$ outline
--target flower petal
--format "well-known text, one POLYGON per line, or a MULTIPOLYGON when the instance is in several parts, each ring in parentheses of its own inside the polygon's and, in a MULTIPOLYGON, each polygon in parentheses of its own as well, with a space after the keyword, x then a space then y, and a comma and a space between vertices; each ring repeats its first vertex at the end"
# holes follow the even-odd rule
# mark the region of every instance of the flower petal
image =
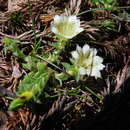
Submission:
POLYGON ((56 27, 52 25, 51 27, 51 31, 56 34, 58 34, 58 31, 56 27))
POLYGON ((68 22, 72 22, 77 23, 78 21, 80 26, 80 22, 75 15, 73 16, 69 16, 68 18, 68 22))
POLYGON ((102 63, 103 62, 103 58, 102 58, 98 56, 94 56, 93 59, 93 60, 95 64, 102 63))
POLYGON ((94 58, 96 56, 97 52, 97 50, 93 48, 90 48, 90 56, 94 58))
POLYGON ((80 75, 86 75, 87 73, 85 68, 81 67, 80 66, 79 71, 80 75))
POLYGON ((100 71, 94 70, 93 70, 91 74, 91 76, 95 76, 95 78, 101 78, 101 74, 100 71))
POLYGON ((62 16, 60 16, 56 15, 55 17, 54 15, 54 24, 59 24, 62 18, 62 16))
POLYGON ((72 57, 77 60, 79 59, 79 53, 76 51, 72 51, 74 52, 71 52, 72 57))
POLYGON ((85 44, 82 49, 84 55, 88 54, 89 53, 89 49, 90 49, 89 45, 85 44))
POLYGON ((82 28, 77 28, 77 34, 81 33, 81 32, 85 30, 82 28))
POLYGON ((81 53, 82 52, 82 48, 78 45, 77 44, 76 51, 77 49, 78 53, 81 53))

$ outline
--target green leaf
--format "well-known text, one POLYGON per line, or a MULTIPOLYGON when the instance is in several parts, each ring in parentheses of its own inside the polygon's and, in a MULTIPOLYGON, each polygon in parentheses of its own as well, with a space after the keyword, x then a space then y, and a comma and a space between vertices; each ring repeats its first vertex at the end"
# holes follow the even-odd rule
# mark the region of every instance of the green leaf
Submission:
POLYGON ((62 62, 62 65, 66 68, 64 69, 69 70, 71 67, 71 65, 65 62, 62 62))
POLYGON ((77 82, 80 80, 80 74, 78 72, 75 74, 75 78, 77 82))
POLYGON ((57 43, 49 44, 52 46, 56 48, 58 48, 62 45, 61 44, 60 42, 55 42, 57 43))
POLYGON ((57 73, 56 72, 55 77, 59 82, 62 87, 62 81, 64 81, 68 79, 69 77, 67 74, 63 73, 57 73))
POLYGON ((10 111, 16 110, 22 106, 23 106, 24 102, 24 100, 20 98, 17 98, 13 100, 10 105, 9 108, 10 111))
POLYGON ((24 68, 25 68, 31 71, 37 71, 37 63, 41 61, 40 60, 36 58, 31 56, 27 56, 25 59, 25 62, 27 62, 22 64, 24 68))
POLYGON ((45 64, 38 62, 37 65, 38 71, 42 73, 43 72, 47 69, 47 66, 45 64))
POLYGON ((18 48, 17 43, 21 42, 17 40, 16 40, 6 37, 5 36, 2 40, 4 44, 4 51, 6 55, 8 51, 9 52, 13 52, 11 53, 18 58, 23 59, 24 59, 25 56, 22 51, 18 48))
POLYGON ((12 101, 9 107, 9 110, 12 110, 10 111, 15 110, 21 107, 26 103, 24 102, 30 101, 28 100, 32 99, 33 95, 33 92, 31 91, 26 91, 23 93, 17 98, 12 101))

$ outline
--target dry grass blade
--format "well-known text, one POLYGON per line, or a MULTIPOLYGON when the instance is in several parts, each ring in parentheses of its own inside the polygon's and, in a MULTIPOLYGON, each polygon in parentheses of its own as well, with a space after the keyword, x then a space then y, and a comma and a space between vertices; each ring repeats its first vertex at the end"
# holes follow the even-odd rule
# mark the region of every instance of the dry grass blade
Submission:
POLYGON ((8 118, 7 120, 7 116, 4 112, 0 111, 0 130, 6 130, 6 125, 8 118))
POLYGON ((119 89, 124 82, 126 79, 127 81, 127 79, 130 75, 130 66, 129 66, 126 64, 123 69, 119 71, 117 75, 116 80, 115 92, 119 89))
POLYGON ((50 129, 55 127, 58 122, 60 122, 61 119, 65 116, 67 112, 71 111, 73 107, 74 107, 77 102, 78 101, 70 101, 70 102, 66 104, 67 100, 68 100, 66 96, 62 96, 64 97, 59 97, 58 99, 52 106, 48 112, 49 113, 47 113, 41 117, 40 126, 40 130, 45 129, 50 129), (51 124, 51 126, 48 125, 51 124), (54 121, 55 119, 55 123, 54 121))
MULTIPOLYGON (((14 36, 14 32, 15 30, 15 36, 16 34, 18 35, 25 32, 31 30, 32 30, 32 17, 30 17, 30 7, 31 5, 31 12, 35 21, 38 20, 40 24, 40 18, 41 14, 46 14, 53 15, 51 16, 58 14, 54 12, 58 12, 63 7, 56 7, 56 8, 53 6, 59 6, 57 5, 61 2, 60 1, 52 0, 54 1, 48 0, 50 1, 46 0, 43 1, 39 0, 30 0, 30 5, 29 4, 27 0, 23 0, 19 1, 14 1, 15 9, 11 8, 11 11, 7 11, 3 13, 0 13, 0 31, 4 33, 5 32, 10 32, 10 30, 13 34, 14 36), (20 17, 20 21, 18 20, 20 17), (14 31, 12 31, 13 29, 14 31), (15 22, 17 23, 14 23, 15 22), (18 31, 18 34, 17 33, 18 31)), ((41 26, 40 25, 36 25, 39 26, 41 26)))
POLYGON ((128 33, 129 34, 120 36, 116 39, 112 41, 107 41, 104 43, 101 44, 105 46, 104 50, 105 48, 105 52, 107 55, 111 55, 111 58, 112 56, 114 60, 115 59, 118 57, 119 59, 123 57, 123 62, 126 64, 127 59, 125 57, 130 54, 129 43, 128 45, 130 38, 130 34, 128 33))
POLYGON ((39 122, 39 116, 37 116, 28 110, 29 109, 24 108, 22 109, 21 109, 17 112, 9 112, 8 119, 7 130, 14 130, 14 127, 16 130, 20 129, 29 130, 38 130, 37 126, 39 125, 37 125, 39 122))
POLYGON ((9 62, 4 61, 1 57, 0 59, 0 86, 4 86, 10 83, 11 83, 11 75, 12 67, 10 65, 12 64, 9 62))
POLYGON ((67 9, 65 9, 65 14, 68 15, 77 15, 79 13, 80 9, 80 7, 82 0, 71 0, 70 3, 69 8, 67 9))

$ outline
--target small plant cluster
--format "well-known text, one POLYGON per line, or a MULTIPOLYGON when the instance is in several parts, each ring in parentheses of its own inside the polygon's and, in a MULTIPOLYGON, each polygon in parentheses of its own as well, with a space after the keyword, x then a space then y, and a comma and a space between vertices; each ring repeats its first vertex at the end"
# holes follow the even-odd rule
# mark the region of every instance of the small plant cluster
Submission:
POLYGON ((102 7, 109 8, 114 8, 114 6, 117 2, 119 0, 93 0, 91 1, 97 5, 104 6, 102 7))
POLYGON ((62 62, 59 60, 60 54, 64 51, 65 51, 66 46, 68 46, 71 44, 71 40, 75 37, 80 33, 84 31, 80 24, 80 20, 75 16, 71 16, 55 15, 54 20, 51 24, 51 31, 55 34, 57 39, 58 39, 58 42, 51 45, 55 47, 55 49, 53 52, 46 55, 47 54, 42 54, 41 56, 37 55, 34 52, 33 54, 29 56, 25 56, 23 52, 18 48, 16 43, 19 41, 13 41, 12 43, 12 40, 8 38, 4 38, 5 48, 5 52, 9 51, 13 52, 11 53, 18 58, 20 57, 24 61, 22 65, 26 69, 30 71, 27 75, 25 75, 23 79, 20 83, 17 89, 17 98, 14 99, 11 103, 9 107, 9 110, 15 110, 18 108, 23 106, 26 102, 33 101, 37 103, 43 102, 44 98, 45 98, 49 96, 45 91, 45 89, 50 87, 49 81, 51 80, 56 85, 58 80, 59 85, 62 85, 63 81, 65 81, 72 77, 76 79, 75 80, 77 83, 83 76, 99 78, 101 78, 101 71, 105 66, 102 64, 104 59, 97 55, 97 50, 94 48, 90 48, 89 44, 85 44, 82 48, 80 45, 75 45, 77 49, 72 51, 71 54, 70 62, 62 62), (56 65, 59 64, 63 66, 63 70, 56 65), (54 68, 58 69, 60 71, 56 71, 54 68))

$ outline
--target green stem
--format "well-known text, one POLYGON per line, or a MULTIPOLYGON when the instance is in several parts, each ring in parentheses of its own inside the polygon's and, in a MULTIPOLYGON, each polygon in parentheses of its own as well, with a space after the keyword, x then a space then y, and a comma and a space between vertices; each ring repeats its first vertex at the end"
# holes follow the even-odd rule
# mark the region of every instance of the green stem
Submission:
POLYGON ((74 93, 69 93, 69 95, 79 97, 86 100, 87 101, 93 103, 91 104, 95 104, 93 100, 87 98, 87 97, 74 93))
POLYGON ((84 88, 96 97, 100 100, 102 100, 102 97, 99 96, 93 91, 89 88, 85 86, 84 88))
POLYGON ((89 12, 100 10, 112 10, 119 9, 130 8, 130 6, 126 6, 120 7, 116 6, 118 7, 105 8, 96 8, 84 11, 76 15, 79 16, 89 12))
POLYGON ((48 61, 42 57, 38 55, 32 55, 35 57, 40 59, 53 66, 57 69, 64 73, 68 75, 71 75, 69 74, 64 70, 60 68, 51 62, 48 61))

